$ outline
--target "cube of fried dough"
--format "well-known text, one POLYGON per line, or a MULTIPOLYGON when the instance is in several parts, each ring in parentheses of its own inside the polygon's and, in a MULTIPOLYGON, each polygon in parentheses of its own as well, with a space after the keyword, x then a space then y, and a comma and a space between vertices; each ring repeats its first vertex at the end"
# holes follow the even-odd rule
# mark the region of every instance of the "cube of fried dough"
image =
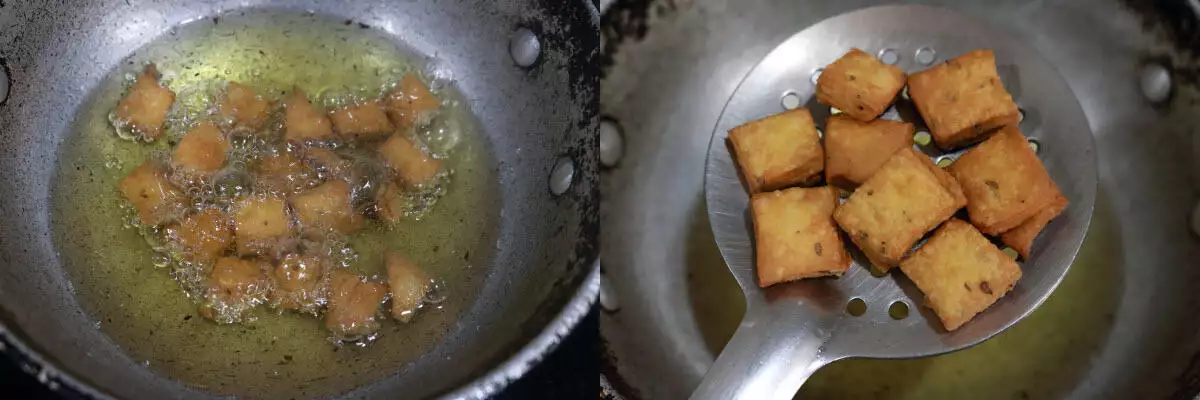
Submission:
POLYGON ((849 267, 850 261, 832 217, 838 198, 834 187, 825 186, 812 188, 794 188, 756 194, 752 197, 751 206, 753 216, 756 248, 756 266, 760 287, 766 287, 777 283, 812 277, 839 276, 849 267))
POLYGON ((222 133, 214 124, 206 121, 198 124, 189 131, 180 141, 173 153, 173 161, 177 167, 188 173, 207 175, 219 170, 224 164, 227 157, 227 153, 231 146, 222 133))
POLYGON ((222 117, 233 121, 234 126, 254 130, 262 128, 266 124, 271 103, 258 95, 249 87, 236 82, 230 82, 218 105, 218 115, 222 117))
POLYGON ((433 180, 442 167, 442 162, 428 155, 404 134, 399 132, 394 134, 379 146, 379 152, 382 156, 384 161, 391 169, 397 173, 398 177, 402 182, 413 185, 427 183, 433 180))
POLYGON ((387 223, 395 223, 401 220, 415 207, 414 200, 411 196, 407 196, 402 185, 397 184, 393 182, 386 182, 377 190, 375 199, 377 215, 380 220, 387 223))
POLYGON ((379 101, 372 101, 355 106, 348 107, 333 111, 330 115, 335 131, 344 138, 351 140, 369 140, 381 138, 392 132, 394 128, 379 101))
POLYGON ((332 332, 338 338, 346 340, 354 340, 377 331, 380 324, 376 321, 376 315, 380 305, 387 292, 387 287, 383 284, 366 281, 361 277, 343 269, 334 269, 331 280, 332 288, 325 320, 326 328, 332 332))
POLYGON ((174 92, 160 85, 158 81, 158 72, 154 64, 148 64, 138 76, 127 94, 118 104, 115 113, 118 120, 126 123, 149 142, 161 136, 164 123, 175 98, 174 92))
POLYGON ((313 255, 303 255, 292 253, 286 255, 278 262, 273 271, 273 276, 278 287, 283 290, 290 291, 313 289, 320 279, 325 267, 325 262, 321 257, 313 255))
POLYGON ((732 129, 728 135, 741 171, 751 194, 797 185, 816 183, 824 166, 824 152, 810 113, 807 109, 798 108, 745 124, 732 129))
POLYGON ((905 85, 905 73, 897 67, 885 64, 875 57, 854 47, 838 60, 824 68, 819 77, 816 90, 816 97, 819 102, 838 108, 851 117, 864 122, 873 120, 887 109, 905 85))
POLYGON ((301 143, 312 140, 328 140, 334 138, 332 123, 324 111, 312 105, 303 90, 296 88, 283 100, 284 112, 284 138, 288 141, 301 143))
POLYGON ((246 295, 266 285, 266 277, 264 273, 264 266, 260 261, 242 259, 235 257, 220 257, 215 263, 211 271, 211 278, 214 285, 230 298, 237 298, 246 295))
POLYGON ((256 170, 256 184, 269 191, 287 194, 294 193, 316 184, 317 178, 314 172, 298 157, 291 151, 280 149, 276 154, 265 157, 258 163, 256 170))
POLYGON ((359 175, 354 168, 353 162, 340 156, 333 150, 327 148, 315 147, 309 147, 300 152, 300 156, 305 165, 311 170, 322 173, 328 179, 342 179, 344 180, 353 179, 359 175))
POLYGON ((320 256, 291 253, 280 259, 272 271, 275 286, 270 296, 271 302, 285 309, 305 309, 316 311, 320 305, 319 299, 325 291, 318 285, 326 267, 326 260, 320 256))
POLYGON ((926 157, 912 148, 899 150, 844 202, 834 211, 834 219, 875 266, 884 272, 898 264, 903 257, 922 236, 950 217, 967 202, 953 178, 938 168, 926 157))
POLYGON ((389 92, 385 98, 385 105, 390 116, 398 127, 411 127, 428 119, 431 114, 439 108, 440 103, 438 99, 420 79, 416 74, 409 73, 403 77, 396 88, 389 92))
POLYGON ((827 119, 824 139, 825 145, 825 167, 826 181, 832 185, 851 190, 864 182, 898 150, 912 147, 914 128, 912 124, 904 122, 879 119, 869 122, 862 122, 847 116, 835 115, 827 119))
POLYGON ((331 230, 344 234, 349 234, 363 227, 363 222, 361 217, 353 208, 351 196, 351 187, 347 182, 339 180, 331 180, 322 184, 289 197, 289 201, 295 213, 297 220, 306 234, 310 236, 319 236, 325 232, 331 230))
POLYGON ((433 287, 430 277, 417 264, 395 251, 386 253, 385 260, 392 303, 391 315, 396 319, 402 322, 409 322, 417 310, 422 304, 423 299, 433 287))
POLYGON ((1031 217, 1016 227, 1000 235, 1001 241, 1015 250, 1023 259, 1028 260, 1032 249, 1032 242, 1046 225, 1064 211, 1069 204, 1069 200, 1062 194, 1054 183, 1050 181, 1051 187, 1051 200, 1049 204, 1043 207, 1031 217))
POLYGON ((967 209, 970 220, 985 234, 996 235, 1016 227, 1042 209, 1052 200, 1050 177, 1020 131, 1015 128, 1005 128, 984 142, 959 157, 948 169, 961 185, 968 199, 967 209))
POLYGON ((187 205, 186 195, 167 180, 164 169, 151 160, 147 160, 119 182, 119 189, 125 198, 134 206, 142 223, 148 225, 159 225, 173 220, 181 216, 187 205))
POLYGON ((925 295, 925 304, 935 312, 948 331, 953 331, 994 303, 1012 289, 1022 274, 1016 262, 1006 255, 970 224, 957 219, 951 219, 935 232, 930 239, 900 264, 900 268, 925 295))
POLYGON ((197 262, 209 262, 224 254, 234 241, 232 222, 228 215, 216 208, 208 208, 184 218, 178 225, 168 229, 168 235, 173 242, 177 243, 185 259, 197 262))
POLYGON ((198 307, 198 314, 219 324, 240 322, 251 312, 254 306, 265 299, 270 282, 265 273, 267 266, 263 261, 251 259, 242 259, 235 257, 222 257, 217 259, 209 272, 208 281, 208 290, 205 296, 205 302, 198 307))
POLYGON ((983 138, 985 134, 1005 126, 1015 126, 1019 121, 1019 110, 998 76, 993 52, 989 50, 976 50, 909 77, 909 94, 929 128, 936 144, 942 149, 950 149, 969 144, 983 138))
POLYGON ((235 236, 239 254, 251 254, 255 253, 271 255, 281 245, 281 241, 287 240, 292 234, 292 229, 285 202, 282 197, 271 195, 240 198, 234 206, 235 236))

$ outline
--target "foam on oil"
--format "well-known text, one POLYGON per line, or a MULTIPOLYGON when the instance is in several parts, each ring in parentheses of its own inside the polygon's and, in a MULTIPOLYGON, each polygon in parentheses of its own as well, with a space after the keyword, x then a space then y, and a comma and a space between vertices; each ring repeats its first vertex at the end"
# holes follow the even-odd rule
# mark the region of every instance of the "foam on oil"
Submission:
POLYGON ((295 84, 316 98, 316 103, 330 108, 358 98, 374 97, 406 72, 421 71, 426 61, 397 46, 393 39, 356 24, 307 14, 258 11, 192 22, 174 30, 135 53, 96 89, 74 120, 74 136, 64 142, 52 190, 54 235, 81 303, 95 317, 97 325, 136 360, 187 385, 222 394, 264 398, 321 396, 340 393, 395 373, 435 345, 474 298, 495 239, 498 191, 492 155, 477 125, 451 84, 436 88, 445 104, 443 115, 419 133, 433 151, 440 154, 452 176, 441 188, 443 195, 417 219, 411 217, 388 229, 373 227, 350 238, 340 260, 364 276, 384 276, 382 254, 395 249, 414 259, 439 280, 440 286, 427 307, 409 324, 386 322, 376 340, 368 346, 333 346, 320 318, 259 308, 248 323, 240 325, 217 325, 196 315, 196 307, 167 271, 170 260, 154 250, 163 246, 129 224, 125 202, 115 189, 119 180, 149 157, 159 156, 211 100, 220 82, 237 81, 251 85, 266 97, 276 98, 295 84), (159 66, 164 84, 177 92, 177 106, 168 123, 166 139, 150 145, 119 139, 108 117, 134 73, 151 60, 159 66))

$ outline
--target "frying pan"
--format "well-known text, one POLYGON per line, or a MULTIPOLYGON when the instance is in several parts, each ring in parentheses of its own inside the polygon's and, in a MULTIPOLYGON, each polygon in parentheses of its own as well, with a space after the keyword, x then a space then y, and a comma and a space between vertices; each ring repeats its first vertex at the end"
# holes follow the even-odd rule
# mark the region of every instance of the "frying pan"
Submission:
MULTIPOLYGON (((802 398, 1194 398, 1200 388, 1200 323, 1197 319, 1200 242, 1189 224, 1197 199, 1198 148, 1194 50, 1196 18, 1187 2, 1098 0, 1018 1, 913 1, 981 18, 1040 54, 1062 76, 1081 105, 1095 139, 1098 180, 1095 211, 1078 257, 1060 286, 1037 311, 999 335, 979 345, 942 356, 896 360, 851 359, 836 362, 817 372, 798 393, 802 398)), ((740 82, 772 49, 807 27, 840 14, 892 2, 863 0, 839 2, 770 0, 620 1, 606 11, 601 29, 604 36, 601 143, 621 143, 618 161, 602 172, 602 304, 603 380, 625 398, 686 398, 692 393, 741 320, 746 304, 712 237, 703 190, 706 149, 721 112, 740 82)), ((1042 112, 1043 122, 1055 116, 1042 112)))
MULTIPOLYGON (((0 350, 51 388, 102 398, 208 398, 219 392, 253 396, 256 385, 212 391, 170 379, 131 357, 105 333, 74 291, 61 251, 71 240, 56 241, 51 233, 50 189, 62 145, 72 140, 71 119, 92 90, 132 52, 184 23, 247 10, 278 10, 344 19, 378 31, 452 71, 456 83, 496 159, 498 237, 488 255, 477 263, 481 289, 441 339, 425 354, 348 393, 355 397, 412 397, 483 398, 495 393, 529 369, 585 315, 597 292, 596 252, 597 220, 596 101, 597 11, 589 2, 528 0, 380 1, 335 2, 267 0, 203 2, 99 0, 71 2, 0 2, 0 56, 8 84, 0 111, 0 192, 5 193, 0 205, 0 350), (535 40, 540 52, 529 53, 535 40)), ((356 374, 364 371, 337 371, 331 365, 329 375, 356 374)), ((281 377, 252 377, 262 382, 281 377)), ((77 199, 83 205, 101 199, 77 199)))

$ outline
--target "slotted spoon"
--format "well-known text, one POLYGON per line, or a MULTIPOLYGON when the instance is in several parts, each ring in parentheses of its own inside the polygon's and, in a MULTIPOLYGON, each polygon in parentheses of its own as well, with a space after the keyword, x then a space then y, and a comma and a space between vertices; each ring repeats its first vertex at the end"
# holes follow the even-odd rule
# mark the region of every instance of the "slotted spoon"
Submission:
MULTIPOLYGON (((790 399, 814 370, 846 357, 902 358, 934 355, 973 346, 1008 328, 1038 307, 1058 285, 1076 256, 1091 219, 1097 182, 1093 136, 1083 111, 1064 79, 1033 49, 971 17, 940 8, 912 5, 872 7, 829 18, 785 40, 748 73, 728 102, 715 128, 707 159, 705 189, 708 213, 719 249, 747 298, 746 316, 691 398, 695 399, 790 399), (809 107, 819 128, 831 110, 813 100, 816 78, 822 67, 832 62, 854 46, 912 74, 974 49, 993 49, 1001 79, 1022 111, 1021 130, 1031 141, 1052 178, 1071 202, 1071 206, 1045 228, 1034 244, 1030 259, 1021 263, 1023 277, 1011 292, 955 332, 946 332, 930 310, 922 306, 922 293, 897 269, 884 277, 874 277, 860 256, 842 277, 804 280, 760 289, 756 280, 749 200, 725 142, 729 128, 798 106, 809 107), (866 304, 866 312, 856 316, 847 312, 847 304, 857 298, 866 304), (889 308, 913 310, 906 316, 889 314, 889 308)), ((882 118, 907 120, 924 129, 909 102, 902 98, 882 118)), ((918 143, 917 148, 944 164, 950 162, 962 152, 944 153, 918 143)))

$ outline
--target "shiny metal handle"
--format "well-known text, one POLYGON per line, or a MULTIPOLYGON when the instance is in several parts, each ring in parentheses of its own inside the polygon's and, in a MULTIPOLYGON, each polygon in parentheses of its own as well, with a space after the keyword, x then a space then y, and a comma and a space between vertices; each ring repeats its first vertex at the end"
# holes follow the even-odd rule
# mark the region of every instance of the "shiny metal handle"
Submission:
POLYGON ((812 373, 827 362, 821 355, 822 347, 829 335, 818 327, 819 319, 795 307, 788 307, 780 305, 764 305, 756 311, 749 309, 739 328, 706 374, 701 384, 691 395, 692 400, 713 400, 752 399, 756 400, 791 399, 812 373))

